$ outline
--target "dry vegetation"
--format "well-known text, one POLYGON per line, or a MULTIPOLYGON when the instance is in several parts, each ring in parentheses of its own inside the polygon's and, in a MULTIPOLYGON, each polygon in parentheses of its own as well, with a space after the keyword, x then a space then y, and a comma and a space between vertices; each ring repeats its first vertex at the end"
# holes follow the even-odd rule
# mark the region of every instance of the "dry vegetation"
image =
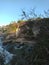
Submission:
POLYGON ((11 33, 12 31, 13 33, 13 29, 15 31, 18 27, 20 29, 19 33, 20 32, 18 35, 18 37, 15 35, 14 37, 13 34, 12 34, 9 35, 9 34, 3 39, 8 42, 4 42, 5 46, 7 45, 6 49, 11 53, 15 54, 15 55, 12 60, 11 60, 9 64, 6 65, 49 65, 49 18, 45 18, 41 19, 37 18, 39 19, 33 19, 35 20, 30 19, 26 21, 20 22, 22 21, 18 21, 18 23, 14 23, 7 26, 6 25, 7 29, 4 31, 2 31, 7 33, 7 31, 11 33), (19 42, 16 41, 15 43, 15 39, 16 40, 20 41, 18 40, 23 39, 19 42), (27 41, 32 41, 28 43, 29 42, 23 42, 24 40, 27 41), (34 41, 37 43, 33 44, 33 42, 34 41))

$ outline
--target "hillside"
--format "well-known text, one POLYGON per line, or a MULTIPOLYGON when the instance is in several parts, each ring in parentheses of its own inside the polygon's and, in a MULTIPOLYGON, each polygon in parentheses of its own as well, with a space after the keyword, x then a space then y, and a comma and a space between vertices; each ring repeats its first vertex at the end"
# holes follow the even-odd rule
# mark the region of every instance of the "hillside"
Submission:
MULTIPOLYGON (((4 35, 3 46, 7 51, 13 54, 14 54, 13 59, 7 64, 10 65, 49 65, 49 18, 44 18, 42 19, 36 19, 32 20, 32 19, 22 22, 17 22, 19 23, 14 24, 14 28, 12 28, 16 31, 13 33, 8 34, 10 33, 7 34, 7 33, 4 35)), ((12 25, 8 25, 8 26, 12 26, 13 24, 12 25)), ((7 29, 8 30, 11 28, 7 29)))

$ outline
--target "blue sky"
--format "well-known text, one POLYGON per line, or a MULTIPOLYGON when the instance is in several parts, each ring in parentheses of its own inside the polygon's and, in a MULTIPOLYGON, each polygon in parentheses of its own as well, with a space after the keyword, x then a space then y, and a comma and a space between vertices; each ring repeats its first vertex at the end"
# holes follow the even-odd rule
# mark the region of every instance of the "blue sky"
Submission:
POLYGON ((11 21, 16 21, 21 18, 21 15, 22 11, 21 10, 23 9, 27 11, 28 11, 33 8, 35 7, 36 9, 36 13, 38 14, 42 13, 40 14, 43 14, 43 11, 49 9, 49 0, 0 0, 0 26, 3 25, 9 24, 11 21))

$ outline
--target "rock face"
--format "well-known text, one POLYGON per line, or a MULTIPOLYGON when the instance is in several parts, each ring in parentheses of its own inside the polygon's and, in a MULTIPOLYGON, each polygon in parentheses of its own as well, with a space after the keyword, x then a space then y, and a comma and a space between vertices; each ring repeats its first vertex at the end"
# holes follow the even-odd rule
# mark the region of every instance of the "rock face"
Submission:
POLYGON ((1 65, 8 64, 12 58, 13 56, 14 55, 10 53, 5 49, 4 48, 2 40, 2 38, 4 37, 0 36, 0 63, 1 65))

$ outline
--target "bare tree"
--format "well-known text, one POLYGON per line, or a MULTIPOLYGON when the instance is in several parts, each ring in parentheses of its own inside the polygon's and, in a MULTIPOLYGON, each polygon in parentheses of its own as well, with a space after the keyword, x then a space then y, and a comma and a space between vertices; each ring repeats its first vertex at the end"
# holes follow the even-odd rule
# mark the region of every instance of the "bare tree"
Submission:
POLYGON ((44 10, 45 15, 48 19, 49 17, 49 8, 48 10, 44 10))

